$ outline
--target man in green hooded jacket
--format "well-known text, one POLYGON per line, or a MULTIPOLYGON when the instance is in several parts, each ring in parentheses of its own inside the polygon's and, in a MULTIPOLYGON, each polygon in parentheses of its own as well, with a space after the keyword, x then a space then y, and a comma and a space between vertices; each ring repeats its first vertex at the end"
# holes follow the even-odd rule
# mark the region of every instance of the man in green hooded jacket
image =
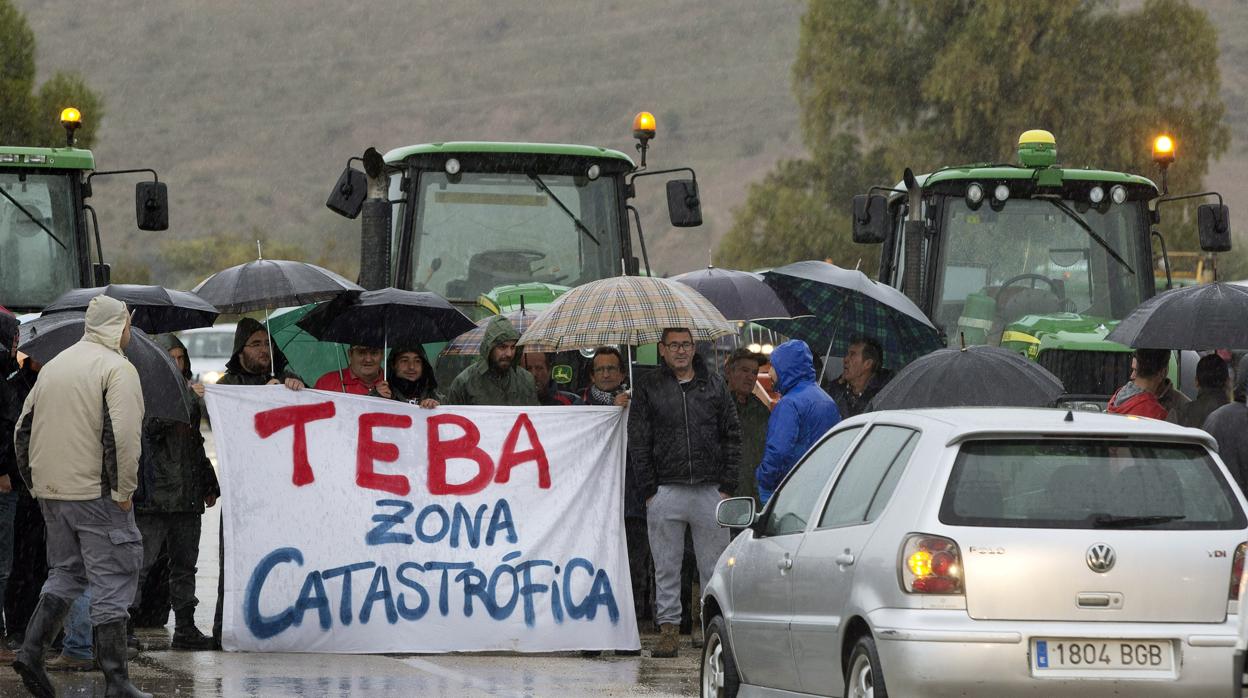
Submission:
POLYGON ((529 372, 520 366, 516 356, 516 342, 520 335, 505 317, 497 316, 490 321, 486 328, 480 349, 481 357, 457 376, 450 386, 445 405, 538 406, 539 402, 533 377, 529 372))

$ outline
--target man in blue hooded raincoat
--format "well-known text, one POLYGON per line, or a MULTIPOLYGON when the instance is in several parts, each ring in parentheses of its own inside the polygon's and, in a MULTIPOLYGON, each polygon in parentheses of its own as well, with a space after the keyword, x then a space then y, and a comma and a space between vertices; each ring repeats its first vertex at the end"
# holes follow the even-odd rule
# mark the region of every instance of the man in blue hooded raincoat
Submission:
POLYGON ((817 384, 811 351, 803 340, 790 340, 777 347, 770 356, 773 384, 782 396, 771 412, 768 424, 763 459, 756 471, 760 500, 765 504, 787 474, 815 441, 841 420, 836 402, 817 384))

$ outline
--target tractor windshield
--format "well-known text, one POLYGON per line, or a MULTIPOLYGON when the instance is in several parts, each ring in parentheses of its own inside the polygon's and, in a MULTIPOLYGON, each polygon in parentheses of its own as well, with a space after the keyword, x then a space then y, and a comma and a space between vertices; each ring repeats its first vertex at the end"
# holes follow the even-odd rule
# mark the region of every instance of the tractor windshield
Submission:
POLYGON ((78 285, 76 232, 77 228, 71 181, 65 174, 23 174, 0 171, 0 304, 14 310, 31 311, 42 309, 67 289, 78 285))
POLYGON ((465 172, 453 177, 437 170, 420 172, 417 194, 411 264, 412 288, 436 292, 451 300, 469 302, 499 286, 528 282, 542 282, 573 286, 621 273, 619 206, 615 180, 607 176, 594 180, 579 176, 512 172, 496 173, 465 172))
POLYGON ((962 198, 949 198, 946 203, 941 237, 942 253, 934 308, 937 322, 947 333, 951 345, 956 346, 962 334, 967 344, 999 343, 1005 327, 1027 315, 1073 313, 1105 320, 1122 319, 1144 299, 1144 285, 1153 283, 1152 268, 1140 268, 1139 239, 1142 230, 1140 206, 1133 203, 1095 207, 1054 199, 1009 199, 998 211, 986 204, 973 211, 962 198))

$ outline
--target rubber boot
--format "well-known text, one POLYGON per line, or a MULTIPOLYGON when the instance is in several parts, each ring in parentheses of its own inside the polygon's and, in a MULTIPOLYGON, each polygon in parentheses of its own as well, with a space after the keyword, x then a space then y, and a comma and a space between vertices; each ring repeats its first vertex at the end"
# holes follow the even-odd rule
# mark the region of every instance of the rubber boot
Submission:
POLYGON ((175 629, 170 648, 185 650, 211 650, 215 648, 214 638, 205 635, 196 627, 193 616, 194 606, 175 611, 176 620, 175 629))
POLYGON ((70 609, 71 603, 50 594, 42 594, 27 626, 22 647, 17 651, 13 666, 14 670, 20 675, 28 691, 38 698, 55 698, 56 694, 55 688, 46 672, 45 657, 49 647, 61 629, 70 609))
POLYGON ((140 691, 129 681, 127 662, 126 629, 127 621, 120 619, 94 626, 95 658, 104 674, 106 688, 105 697, 110 698, 152 698, 152 694, 140 691))
POLYGON ((137 609, 128 609, 128 618, 125 625, 126 641, 126 646, 131 650, 127 657, 134 658, 143 650, 143 646, 135 631, 134 614, 137 613, 137 609))
POLYGON ((675 624, 662 624, 660 628, 660 638, 655 648, 652 652, 652 657, 657 658, 674 658, 678 656, 680 640, 679 631, 679 626, 675 624))

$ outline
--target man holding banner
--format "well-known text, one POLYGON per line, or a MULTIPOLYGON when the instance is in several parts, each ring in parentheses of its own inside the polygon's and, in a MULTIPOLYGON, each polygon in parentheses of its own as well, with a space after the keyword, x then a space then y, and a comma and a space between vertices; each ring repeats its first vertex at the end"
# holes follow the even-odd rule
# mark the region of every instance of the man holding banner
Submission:
POLYGON ((713 573, 715 563, 729 541, 729 532, 716 524, 715 511, 719 501, 733 495, 738 485, 741 437, 735 402, 721 376, 713 373, 695 352, 695 345, 688 329, 665 329, 658 346, 663 363, 658 370, 639 378, 634 390, 629 425, 629 459, 639 487, 646 498, 648 531, 656 578, 656 616, 662 634, 652 656, 668 658, 678 655, 681 612, 680 588, 686 529, 691 531, 700 580, 704 588, 713 573))

